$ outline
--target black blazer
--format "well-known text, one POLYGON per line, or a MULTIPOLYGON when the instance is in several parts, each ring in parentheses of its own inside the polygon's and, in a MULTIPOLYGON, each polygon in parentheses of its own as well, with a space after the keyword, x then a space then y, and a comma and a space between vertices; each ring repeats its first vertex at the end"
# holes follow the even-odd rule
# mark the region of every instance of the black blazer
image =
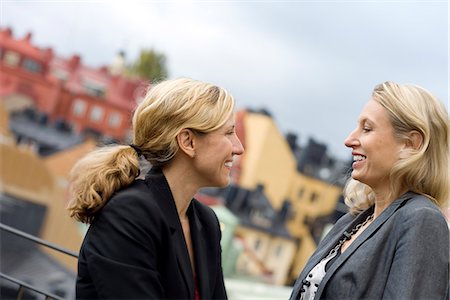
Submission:
MULTIPOLYGON (((168 184, 160 169, 151 169, 144 180, 136 180, 129 186, 114 194, 91 225, 85 237, 80 251, 76 287, 76 299, 195 299, 194 277, 187 248, 175 204, 168 184)), ((220 227, 216 216, 212 209, 193 199, 187 213, 189 217, 191 235, 195 256, 198 290, 201 299, 227 299, 221 266, 220 227)))
MULTIPOLYGON (((317 291, 315 299, 413 299, 436 300, 447 299, 448 295, 449 273, 449 228, 442 213, 429 199, 414 193, 408 192, 395 201, 380 214, 333 263, 328 270, 317 291)), ((290 299, 297 299, 304 279, 308 276, 311 269, 337 244, 338 240, 342 238, 344 230, 348 230, 364 220, 373 212, 373 207, 355 217, 349 214, 341 218, 318 246, 298 278, 290 299)))

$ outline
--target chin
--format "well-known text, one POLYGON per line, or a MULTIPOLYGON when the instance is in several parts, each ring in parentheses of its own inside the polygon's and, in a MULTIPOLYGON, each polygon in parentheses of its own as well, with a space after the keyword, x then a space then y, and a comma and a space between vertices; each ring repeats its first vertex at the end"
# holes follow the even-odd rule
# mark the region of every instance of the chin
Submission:
POLYGON ((368 185, 364 179, 365 178, 362 178, 358 176, 352 176, 352 180, 353 179, 363 184, 368 185))
POLYGON ((226 181, 221 183, 218 187, 223 188, 229 185, 230 184, 230 180, 229 179, 227 180, 226 181))
POLYGON ((228 177, 226 178, 225 178, 222 180, 221 181, 217 186, 217 187, 222 188, 223 188, 229 185, 230 183, 230 178, 228 177))
POLYGON ((351 174, 352 179, 360 181, 361 177, 362 176, 359 176, 357 172, 356 173, 354 169, 351 174))

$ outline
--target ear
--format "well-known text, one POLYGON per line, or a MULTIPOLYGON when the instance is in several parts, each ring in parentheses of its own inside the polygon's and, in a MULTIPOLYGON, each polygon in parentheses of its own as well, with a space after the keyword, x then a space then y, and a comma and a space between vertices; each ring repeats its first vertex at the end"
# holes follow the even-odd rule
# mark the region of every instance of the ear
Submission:
POLYGON ((194 134, 191 130, 187 129, 182 129, 178 135, 176 137, 179 148, 182 151, 187 155, 192 158, 195 156, 195 148, 194 139, 195 135, 194 134))
POLYGON ((406 146, 411 148, 415 150, 419 150, 422 146, 423 142, 423 137, 421 133, 415 130, 413 130, 408 133, 408 138, 406 144, 406 146))

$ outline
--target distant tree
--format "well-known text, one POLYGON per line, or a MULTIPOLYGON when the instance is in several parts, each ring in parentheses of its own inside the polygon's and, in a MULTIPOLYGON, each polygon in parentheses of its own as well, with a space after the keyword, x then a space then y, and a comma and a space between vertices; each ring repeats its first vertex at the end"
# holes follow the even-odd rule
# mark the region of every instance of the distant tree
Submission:
POLYGON ((158 52, 153 49, 141 49, 139 57, 132 65, 129 70, 132 75, 136 75, 140 77, 148 79, 152 81, 158 81, 166 79, 168 75, 166 64, 166 56, 163 54, 158 52))

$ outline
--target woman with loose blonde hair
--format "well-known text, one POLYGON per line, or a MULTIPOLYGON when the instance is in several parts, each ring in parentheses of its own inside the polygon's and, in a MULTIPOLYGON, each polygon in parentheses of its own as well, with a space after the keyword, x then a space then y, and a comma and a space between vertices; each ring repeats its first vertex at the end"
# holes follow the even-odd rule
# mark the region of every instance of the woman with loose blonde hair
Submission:
POLYGON ((133 143, 129 145, 106 146, 90 153, 75 165, 71 173, 69 212, 72 217, 79 221, 91 224, 80 251, 77 285, 77 298, 86 299, 116 298, 193 299, 201 298, 220 299, 226 298, 221 267, 220 248, 220 231, 217 219, 213 211, 193 198, 198 189, 209 186, 223 187, 229 183, 229 178, 234 156, 243 154, 243 147, 236 135, 234 121, 234 99, 226 90, 211 84, 186 78, 164 81, 152 87, 133 114, 133 143), (143 179, 138 179, 140 172, 139 156, 153 166, 143 179))
MULTIPOLYGON (((422 194, 443 208, 449 204, 450 186, 450 167, 449 163, 450 134, 448 114, 443 104, 428 91, 418 86, 412 85, 399 85, 391 82, 387 82, 376 87, 373 93, 373 99, 384 107, 388 112, 390 121, 393 125, 395 136, 399 139, 408 139, 407 133, 414 130, 420 134, 422 141, 418 149, 406 149, 402 156, 393 167, 389 176, 391 195, 398 195, 401 189, 406 187, 411 191, 422 194)), ((374 204, 373 191, 365 184, 350 178, 345 188, 346 202, 352 212, 359 212, 374 204)))
POLYGON ((401 299, 448 299, 450 257, 449 227, 440 209, 448 205, 450 184, 449 172, 450 140, 450 126, 449 117, 444 105, 429 92, 418 86, 386 82, 375 87, 370 100, 361 112, 356 129, 345 139, 345 145, 352 149, 353 163, 351 177, 346 185, 344 193, 350 212, 341 218, 320 244, 300 275, 291 298, 296 299, 401 299))

